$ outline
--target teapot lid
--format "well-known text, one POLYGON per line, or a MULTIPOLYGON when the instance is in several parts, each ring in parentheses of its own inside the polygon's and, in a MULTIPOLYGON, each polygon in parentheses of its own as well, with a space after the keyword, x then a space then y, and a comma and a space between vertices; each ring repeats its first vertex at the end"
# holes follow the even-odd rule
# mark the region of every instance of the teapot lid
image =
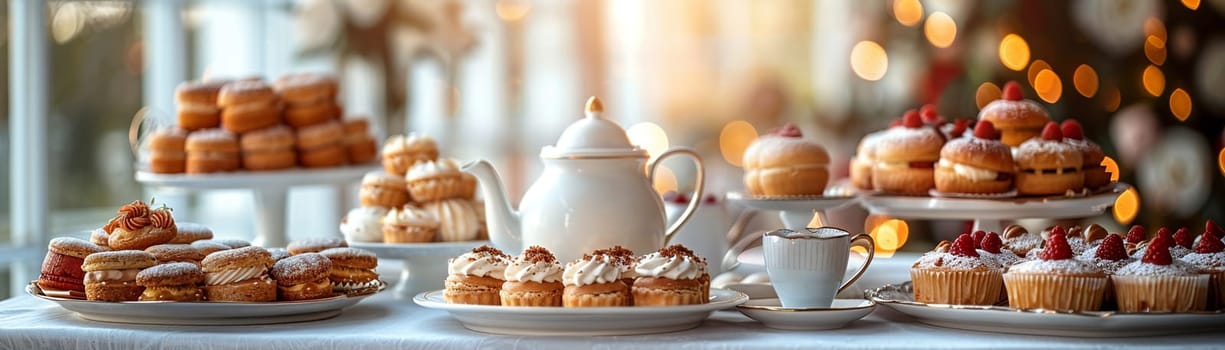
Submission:
POLYGON ((554 145, 544 147, 541 152, 541 158, 568 159, 619 158, 645 158, 649 156, 645 150, 630 143, 625 130, 616 122, 606 119, 603 115, 603 105, 599 98, 593 96, 589 98, 586 104, 585 116, 567 127, 554 145))

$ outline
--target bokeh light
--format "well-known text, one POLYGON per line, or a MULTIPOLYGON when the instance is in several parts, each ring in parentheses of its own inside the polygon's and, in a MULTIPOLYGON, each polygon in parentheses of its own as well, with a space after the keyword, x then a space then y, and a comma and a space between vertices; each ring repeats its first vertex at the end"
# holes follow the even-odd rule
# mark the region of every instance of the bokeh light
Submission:
POLYGON ((495 11, 498 17, 503 20, 509 22, 514 22, 523 19, 530 12, 531 6, 530 2, 526 0, 498 0, 495 4, 495 11))
POLYGON ((1192 110, 1192 102, 1191 98, 1187 92, 1180 88, 1176 88, 1171 94, 1169 101, 1170 112, 1180 121, 1185 121, 1189 116, 1192 110))
POLYGON ((1061 79, 1051 69, 1044 69, 1037 74, 1034 80, 1034 87, 1036 92, 1041 99, 1048 103, 1054 103, 1058 101, 1062 94, 1062 86, 1061 79))
POLYGON ((1160 96, 1164 90, 1165 82, 1164 74, 1162 72, 1156 65, 1149 65, 1143 70, 1142 79, 1143 87, 1147 93, 1153 96, 1160 96))
POLYGON ((991 82, 983 82, 977 89, 975 95, 976 104, 979 109, 981 109, 989 103, 1000 98, 1002 92, 1000 87, 991 82))
POLYGON ((875 245, 875 253, 877 257, 890 257, 898 250, 902 248, 908 239, 908 224, 903 220, 876 215, 870 215, 865 221, 865 228, 869 235, 873 237, 875 245))
POLYGON ((1028 65, 1030 57, 1030 49, 1027 42, 1020 36, 1016 34, 1007 34, 1001 41, 999 47, 999 56, 1002 64, 1009 69, 1016 71, 1023 69, 1028 65))
POLYGON ((1225 148, 1224 148, 1219 152, 1218 157, 1218 166, 1222 173, 1222 175, 1225 175, 1225 148))
POLYGON ((886 74, 888 65, 888 59, 886 51, 878 44, 872 41, 861 41, 854 46, 851 51, 850 62, 853 70, 856 75, 863 79, 871 81, 876 81, 882 78, 886 74))
POLYGON ((919 23, 923 16, 924 12, 923 6, 919 0, 895 0, 893 4, 893 13, 898 22, 906 26, 913 26, 919 23))
POLYGON ((728 163, 737 167, 741 167, 745 150, 758 136, 756 129, 749 122, 738 120, 729 123, 725 125, 720 133, 719 140, 720 149, 723 159, 728 163))
POLYGON ((941 48, 946 48, 952 45, 956 37, 957 31, 956 23, 948 14, 941 12, 935 12, 930 15, 925 23, 924 30, 925 36, 932 45, 941 48))
POLYGON ((1117 223, 1126 225, 1131 223, 1135 218, 1139 210, 1140 200, 1138 193, 1134 187, 1128 189, 1118 196, 1113 207, 1113 215, 1117 223))
POLYGON ((673 170, 662 164, 658 166, 657 165, 653 179, 653 187, 658 194, 662 195, 672 191, 677 191, 678 187, 678 181, 673 170))
POLYGON ((1085 97, 1091 98, 1095 96, 1098 89, 1099 79, 1096 71, 1090 66, 1086 64, 1082 64, 1074 71, 1073 80, 1074 86, 1078 93, 1085 97))
POLYGON ((1144 46, 1144 50, 1146 58, 1155 65, 1162 65, 1166 58, 1166 50, 1165 41, 1154 35, 1147 35, 1144 46))
POLYGON ((1116 182, 1119 180, 1120 174, 1119 168, 1117 163, 1112 157, 1106 156, 1099 165, 1103 166, 1110 175, 1110 182, 1116 182))
POLYGON ((1197 10, 1200 4, 1200 0, 1182 0, 1181 3, 1186 7, 1189 9, 1194 10, 1192 11, 1197 10))
POLYGON ((1052 70, 1052 67, 1048 63, 1043 60, 1039 59, 1035 59, 1032 63, 1029 64, 1029 68, 1027 70, 1027 80, 1031 86, 1035 86, 1036 76, 1037 78, 1038 73, 1044 70, 1052 70))
POLYGON ((81 33, 85 27, 88 15, 87 10, 81 2, 66 2, 59 6, 51 16, 50 30, 53 40, 57 43, 62 44, 71 40, 81 33))
POLYGON ((626 132, 631 143, 646 150, 651 157, 655 157, 668 149, 669 145, 668 137, 663 129, 656 124, 649 122, 643 122, 631 126, 626 132))
POLYGON ((1117 87, 1112 87, 1104 91, 1102 99, 1104 109, 1108 112, 1114 112, 1120 107, 1121 103, 1121 93, 1117 87))

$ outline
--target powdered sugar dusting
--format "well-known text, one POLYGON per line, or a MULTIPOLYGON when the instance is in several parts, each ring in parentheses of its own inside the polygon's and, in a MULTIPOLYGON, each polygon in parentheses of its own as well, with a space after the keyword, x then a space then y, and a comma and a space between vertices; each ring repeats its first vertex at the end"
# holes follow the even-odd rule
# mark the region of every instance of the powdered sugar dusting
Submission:
POLYGON ((1116 274, 1119 269, 1137 260, 1128 258, 1117 260, 1107 260, 1096 257, 1096 253, 1097 247, 1094 247, 1089 250, 1087 250, 1078 257, 1078 259, 1092 264, 1108 274, 1116 274))
POLYGON ((1004 247, 1014 252, 1014 253, 1022 251, 1029 252, 1041 247, 1043 240, 1038 234, 1027 233, 1026 234, 1004 239, 1004 247))
POLYGON ((1197 253, 1191 253, 1179 259, 1203 271, 1225 271, 1225 252, 1206 253, 1205 254, 1197 253))
MULTIPOLYGON (((1171 257, 1175 259, 1179 259, 1193 253, 1193 251, 1184 247, 1176 245, 1172 245, 1170 248, 1170 253, 1171 257)), ((1150 245, 1146 244, 1142 248, 1135 251, 1130 257, 1134 259, 1142 259, 1150 245)))
POLYGON ((985 250, 979 249, 977 251, 986 264, 996 268, 1005 269, 1011 266, 1019 263, 1023 261, 1023 259, 1008 249, 1001 250, 999 254, 995 254, 985 250))
POLYGON ((1181 276, 1194 275, 1198 274, 1196 268, 1186 263, 1179 260, 1175 260, 1170 265, 1160 265, 1145 263, 1142 261, 1135 261, 1125 266, 1117 271, 1116 275, 1153 276, 1181 276))
POLYGON ((1088 274, 1102 272, 1099 268, 1089 263, 1074 259, 1064 259, 1062 260, 1031 260, 1015 265, 1008 269, 1008 272, 1025 273, 1045 273, 1068 274, 1088 274))
POLYGON ((958 270, 971 270, 982 267, 993 267, 980 258, 960 256, 942 252, 927 252, 912 266, 916 268, 944 268, 958 270))
POLYGON ((1071 145, 1062 141, 1049 141, 1038 138, 1033 138, 1026 141, 1014 150, 1014 157, 1018 165, 1027 164, 1033 161, 1040 154, 1053 154, 1057 157, 1057 162, 1056 166, 1067 167, 1075 164, 1078 168, 1083 161, 1081 152, 1071 145))

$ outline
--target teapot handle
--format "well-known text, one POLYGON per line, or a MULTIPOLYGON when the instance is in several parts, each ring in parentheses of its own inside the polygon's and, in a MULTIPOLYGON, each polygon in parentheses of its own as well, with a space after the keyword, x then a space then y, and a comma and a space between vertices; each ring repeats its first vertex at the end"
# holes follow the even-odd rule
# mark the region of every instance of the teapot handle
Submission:
POLYGON ((697 208, 697 205, 702 201, 704 186, 704 164, 700 156, 694 151, 688 148, 679 147, 668 150, 662 153, 647 164, 648 183, 654 184, 655 170, 662 160, 675 155, 683 155, 692 159, 697 167, 697 175, 695 181, 694 192, 686 208, 675 222, 671 224, 665 232, 664 244, 667 245, 676 232, 688 221, 697 208))

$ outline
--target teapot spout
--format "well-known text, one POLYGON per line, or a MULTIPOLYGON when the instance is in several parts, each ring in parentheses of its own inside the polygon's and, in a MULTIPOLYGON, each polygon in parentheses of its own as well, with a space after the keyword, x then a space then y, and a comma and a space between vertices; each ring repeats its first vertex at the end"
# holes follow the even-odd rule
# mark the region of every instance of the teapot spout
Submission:
POLYGON ((512 255, 522 251, 522 238, 520 230, 520 215, 512 207, 499 176, 492 164, 485 160, 478 160, 462 165, 461 170, 475 176, 478 180, 480 189, 484 200, 486 220, 491 243, 498 248, 503 250, 512 255))

